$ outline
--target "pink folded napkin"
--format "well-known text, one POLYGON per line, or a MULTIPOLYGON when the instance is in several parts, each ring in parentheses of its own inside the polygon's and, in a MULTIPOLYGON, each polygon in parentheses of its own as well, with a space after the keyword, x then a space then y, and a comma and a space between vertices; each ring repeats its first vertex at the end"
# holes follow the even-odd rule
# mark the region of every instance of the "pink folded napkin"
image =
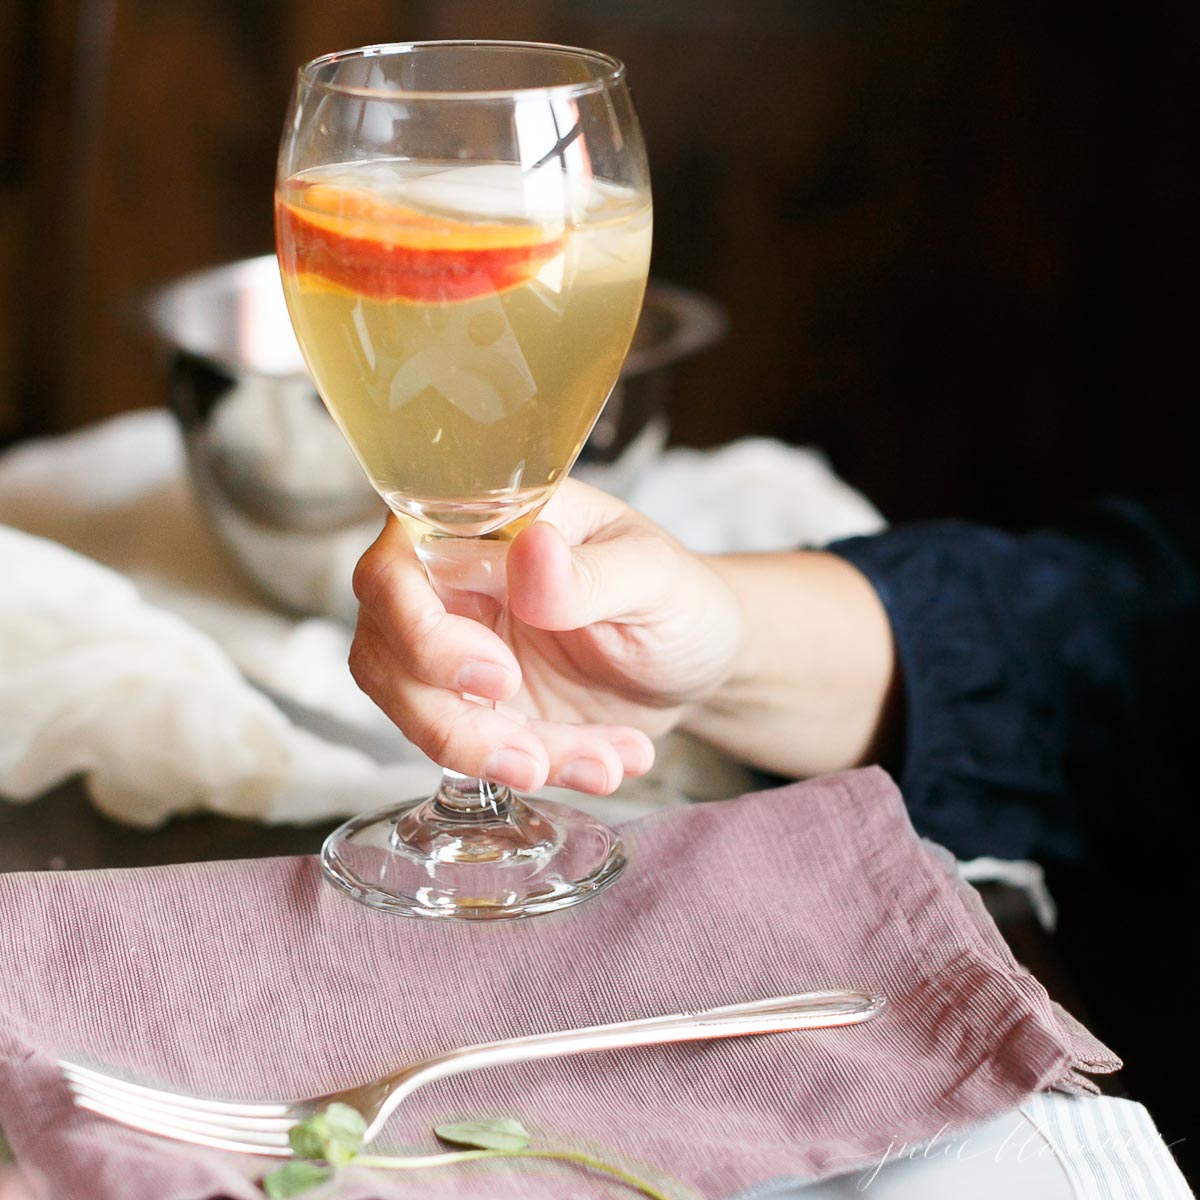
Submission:
MULTIPOLYGON (((626 827, 631 864, 619 884, 581 907, 519 923, 472 924, 407 921, 358 906, 325 884, 312 857, 0 877, 0 1124, 35 1194, 61 1200, 173 1200, 261 1196, 255 1183, 272 1162, 203 1151, 133 1132, 73 1108, 52 1062, 57 1055, 104 1066, 161 1086, 234 1098, 303 1096, 371 1079, 401 1063, 466 1043, 844 985, 883 992, 891 1005, 865 1026, 585 1055, 491 1070, 434 1083, 400 1108, 375 1146, 435 1149, 431 1127, 448 1120, 514 1116, 543 1141, 589 1143, 654 1167, 706 1197, 721 1197, 772 1179, 844 1172, 875 1161, 891 1141, 912 1143, 1010 1108, 1039 1088, 1087 1088, 1079 1071, 1110 1071, 1119 1065, 1016 964, 972 891, 954 878, 948 858, 915 837, 893 782, 880 770, 865 770, 718 803, 669 810, 626 827)), ((337 1196, 511 1200, 616 1195, 611 1184, 555 1166, 513 1160, 401 1175, 348 1170, 337 1196)))

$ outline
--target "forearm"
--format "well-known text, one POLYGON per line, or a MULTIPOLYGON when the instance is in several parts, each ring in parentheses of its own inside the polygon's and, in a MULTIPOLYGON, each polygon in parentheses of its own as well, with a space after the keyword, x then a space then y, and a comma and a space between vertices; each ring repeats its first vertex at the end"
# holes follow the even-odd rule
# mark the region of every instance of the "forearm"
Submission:
POLYGON ((872 586, 856 568, 834 555, 813 551, 791 553, 719 556, 709 562, 737 598, 743 615, 742 642, 730 677, 685 713, 683 727, 702 739, 759 768, 792 777, 810 776, 876 760, 893 731, 897 693, 896 660, 888 618, 872 586))

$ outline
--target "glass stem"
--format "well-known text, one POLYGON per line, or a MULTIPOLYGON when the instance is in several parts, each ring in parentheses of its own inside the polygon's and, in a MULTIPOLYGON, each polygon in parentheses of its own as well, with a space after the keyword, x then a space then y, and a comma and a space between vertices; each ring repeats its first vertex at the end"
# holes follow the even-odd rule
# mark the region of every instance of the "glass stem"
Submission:
MULTIPOLYGON (((463 596, 472 596, 478 611, 476 618, 496 632, 502 630, 507 602, 505 579, 505 562, 508 540, 491 537, 456 537, 442 535, 401 516, 430 583, 449 611, 462 611, 463 596)), ((441 782, 434 799, 434 809, 440 816, 457 820, 495 820, 507 816, 514 797, 507 787, 482 778, 443 768, 441 782)), ((477 703, 494 708, 495 702, 476 697, 466 697, 477 703)))

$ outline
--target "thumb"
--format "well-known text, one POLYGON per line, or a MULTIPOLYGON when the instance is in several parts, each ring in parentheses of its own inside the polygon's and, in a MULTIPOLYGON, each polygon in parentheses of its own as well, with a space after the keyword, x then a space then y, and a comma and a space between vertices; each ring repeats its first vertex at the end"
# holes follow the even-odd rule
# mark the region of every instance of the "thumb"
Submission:
POLYGON ((571 548, 557 527, 540 520, 523 531, 513 542, 508 553, 507 566, 509 606, 514 615, 529 626, 551 631, 571 631, 601 622, 632 622, 651 614, 666 595, 671 577, 678 574, 677 551, 667 538, 630 526, 610 527, 601 537, 571 548))

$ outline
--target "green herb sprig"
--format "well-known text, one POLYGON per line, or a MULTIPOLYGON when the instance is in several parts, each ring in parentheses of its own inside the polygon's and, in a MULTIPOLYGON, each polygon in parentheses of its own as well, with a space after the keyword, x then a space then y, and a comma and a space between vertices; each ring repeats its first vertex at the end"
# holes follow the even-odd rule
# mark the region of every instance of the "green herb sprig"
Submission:
POLYGON ((336 1102, 314 1116, 290 1128, 289 1141, 297 1158, 263 1177, 262 1188, 270 1200, 285 1200, 329 1183, 338 1168, 349 1164, 381 1170, 418 1170, 492 1159, 519 1158, 556 1160, 611 1176, 651 1200, 673 1200, 669 1195, 654 1184, 617 1165, 580 1150, 564 1148, 540 1148, 532 1145, 532 1136, 516 1121, 508 1118, 436 1125, 434 1132, 440 1142, 463 1149, 429 1155, 391 1156, 362 1155, 361 1151, 366 1130, 365 1121, 356 1109, 336 1102))

